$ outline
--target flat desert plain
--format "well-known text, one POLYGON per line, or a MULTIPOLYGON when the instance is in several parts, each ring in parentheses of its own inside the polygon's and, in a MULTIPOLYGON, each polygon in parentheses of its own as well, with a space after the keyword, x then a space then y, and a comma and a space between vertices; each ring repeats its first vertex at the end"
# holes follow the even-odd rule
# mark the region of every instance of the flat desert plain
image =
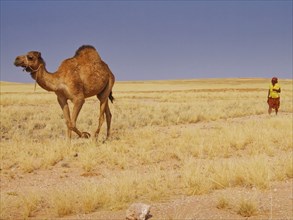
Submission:
MULTIPOLYGON (((292 219, 293 202, 292 191, 293 176, 292 133, 292 119, 293 107, 292 80, 280 79, 281 93, 281 106, 278 115, 268 115, 267 96, 270 79, 197 79, 192 80, 117 82, 113 88, 114 104, 110 104, 112 115, 111 139, 106 140, 106 122, 98 138, 80 139, 74 134, 70 143, 66 138, 66 125, 55 95, 38 87, 34 93, 34 83, 24 84, 1 82, 1 152, 0 183, 1 189, 0 219, 125 219, 125 211, 133 203, 140 202, 152 205, 149 219, 292 219)), ((99 103, 96 97, 87 99, 77 121, 77 127, 82 131, 87 131, 93 135, 98 126, 99 103)))

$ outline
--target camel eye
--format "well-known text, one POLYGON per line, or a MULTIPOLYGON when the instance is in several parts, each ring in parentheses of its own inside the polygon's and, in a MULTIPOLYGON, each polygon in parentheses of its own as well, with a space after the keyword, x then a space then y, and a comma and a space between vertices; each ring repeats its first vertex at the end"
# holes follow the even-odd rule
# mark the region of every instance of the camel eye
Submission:
POLYGON ((33 57, 29 55, 27 56, 28 60, 33 60, 33 57))

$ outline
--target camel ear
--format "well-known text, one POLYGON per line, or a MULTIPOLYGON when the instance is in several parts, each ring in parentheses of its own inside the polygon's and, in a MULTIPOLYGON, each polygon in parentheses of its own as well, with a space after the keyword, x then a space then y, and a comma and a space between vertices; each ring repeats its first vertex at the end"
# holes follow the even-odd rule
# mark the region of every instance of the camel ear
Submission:
POLYGON ((34 56, 39 57, 37 58, 41 57, 41 53, 37 51, 33 51, 34 56))

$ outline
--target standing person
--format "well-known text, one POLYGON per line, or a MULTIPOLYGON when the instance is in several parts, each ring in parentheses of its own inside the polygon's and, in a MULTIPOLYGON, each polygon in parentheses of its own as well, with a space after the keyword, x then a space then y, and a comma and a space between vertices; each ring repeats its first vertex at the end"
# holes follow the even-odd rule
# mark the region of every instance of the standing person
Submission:
POLYGON ((270 84, 268 94, 268 98, 267 102, 269 106, 268 113, 271 114, 273 108, 275 111, 276 115, 277 115, 279 107, 280 107, 280 97, 281 89, 279 84, 278 83, 278 79, 277 77, 273 77, 270 84))

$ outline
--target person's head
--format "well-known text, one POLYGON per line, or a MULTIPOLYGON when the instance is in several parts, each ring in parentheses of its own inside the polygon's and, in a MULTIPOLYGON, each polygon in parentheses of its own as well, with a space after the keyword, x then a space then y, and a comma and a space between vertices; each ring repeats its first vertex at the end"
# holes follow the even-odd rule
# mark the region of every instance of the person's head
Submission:
POLYGON ((273 77, 271 81, 272 83, 273 84, 279 83, 278 82, 278 78, 277 77, 273 77))

